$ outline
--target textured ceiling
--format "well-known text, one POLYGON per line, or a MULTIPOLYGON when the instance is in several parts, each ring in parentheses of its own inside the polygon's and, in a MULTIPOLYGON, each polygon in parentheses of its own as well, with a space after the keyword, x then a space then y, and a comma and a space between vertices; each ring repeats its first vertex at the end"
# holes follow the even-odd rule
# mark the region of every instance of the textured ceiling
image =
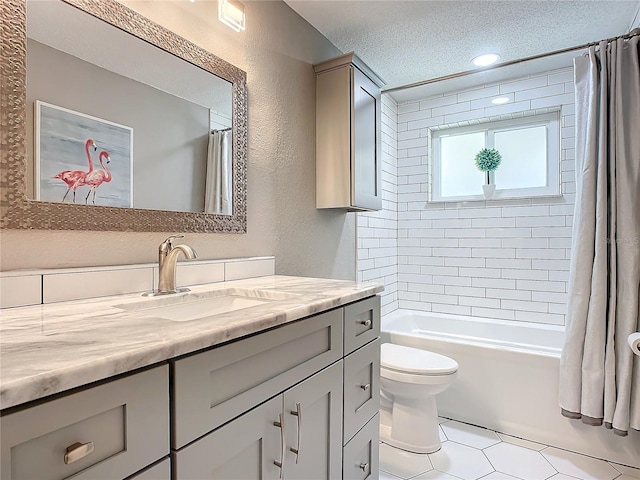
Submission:
POLYGON ((489 52, 499 53, 505 62, 578 45, 626 33, 640 7, 640 0, 499 0, 449 1, 421 0, 407 1, 385 0, 285 0, 286 3, 344 52, 355 51, 362 60, 387 82, 387 89, 472 69, 471 58, 489 52))

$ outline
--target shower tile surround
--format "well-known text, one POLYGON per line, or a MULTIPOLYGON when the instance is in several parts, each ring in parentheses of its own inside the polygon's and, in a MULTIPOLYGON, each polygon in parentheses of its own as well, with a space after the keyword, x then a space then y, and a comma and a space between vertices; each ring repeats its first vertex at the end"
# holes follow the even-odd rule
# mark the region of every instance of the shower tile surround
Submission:
POLYGON ((565 325, 570 248, 575 192, 574 107, 573 72, 571 67, 506 82, 396 105, 388 96, 383 96, 383 141, 385 145, 383 161, 383 211, 358 215, 358 273, 360 279, 384 282, 387 288, 383 314, 399 308, 530 322, 565 325), (562 196, 461 202, 427 202, 431 180, 431 159, 430 128, 444 125, 455 126, 482 119, 498 120, 512 117, 546 112, 560 107, 561 149, 560 163, 562 196), (489 99, 498 95, 509 95, 514 103, 492 106, 489 99), (396 112, 397 124, 392 122, 396 112))
POLYGON ((448 419, 440 418, 441 451, 431 454, 415 454, 390 447, 384 444, 380 444, 380 480, 410 479, 417 480, 543 480, 636 480, 640 478, 640 470, 563 450, 448 419))
POLYGON ((381 296, 381 314, 384 315, 398 309, 398 244, 397 231, 398 227, 397 148, 398 141, 397 130, 397 104, 387 95, 382 95, 382 119, 381 123, 382 145, 382 210, 357 214, 357 274, 358 281, 370 281, 379 282, 385 284, 385 290, 381 296))
MULTIPOLYGON (((158 284, 158 268, 156 264, 135 265, 20 271, 0 272, 0 308, 16 307, 85 299, 130 293, 152 291, 158 284)), ((186 262, 180 262, 176 272, 177 286, 196 285, 272 275, 275 275, 275 257, 252 257, 246 258, 211 260, 197 260, 186 262)))

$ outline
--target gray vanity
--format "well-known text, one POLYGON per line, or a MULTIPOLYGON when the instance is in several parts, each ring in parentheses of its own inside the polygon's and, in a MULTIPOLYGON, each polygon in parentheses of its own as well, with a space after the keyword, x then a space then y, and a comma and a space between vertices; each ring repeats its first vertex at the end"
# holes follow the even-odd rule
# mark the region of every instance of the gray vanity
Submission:
MULTIPOLYGON (((134 295, 70 302, 9 310, 18 313, 3 324, 2 351, 1 479, 93 479, 315 478, 370 478, 378 473, 379 348, 380 286, 341 281, 276 276, 214 284, 213 292, 255 292, 265 303, 231 312, 182 322, 166 320, 157 308, 139 308, 140 296, 134 295), (97 313, 87 313, 75 332, 61 333, 54 328, 66 318, 72 321, 91 308, 97 313), (81 346, 92 334, 89 325, 94 325, 95 337, 104 339, 99 356, 81 346), (30 340, 34 368, 23 365, 18 343, 30 340), (76 362, 69 354, 77 347, 76 362), (85 384, 67 390, 75 382, 85 384), (15 332, 22 323, 25 332, 15 332), (136 334, 147 341, 136 342, 136 334), (110 329, 112 337, 103 337, 110 329)), ((193 295, 211 295, 211 285, 193 288, 193 295)))

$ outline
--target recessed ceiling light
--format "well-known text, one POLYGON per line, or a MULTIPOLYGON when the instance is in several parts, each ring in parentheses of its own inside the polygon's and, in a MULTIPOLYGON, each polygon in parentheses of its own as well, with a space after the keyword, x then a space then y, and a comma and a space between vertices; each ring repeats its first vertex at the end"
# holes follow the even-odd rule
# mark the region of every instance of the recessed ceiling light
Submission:
POLYGON ((510 98, 508 97, 499 97, 492 99, 492 101, 491 102, 496 105, 500 105, 505 104, 510 102, 510 98))
POLYGON ((497 62, 500 58, 499 54, 490 53, 488 54, 484 54, 476 57, 472 59, 472 63, 477 66, 488 66, 492 64, 497 62))

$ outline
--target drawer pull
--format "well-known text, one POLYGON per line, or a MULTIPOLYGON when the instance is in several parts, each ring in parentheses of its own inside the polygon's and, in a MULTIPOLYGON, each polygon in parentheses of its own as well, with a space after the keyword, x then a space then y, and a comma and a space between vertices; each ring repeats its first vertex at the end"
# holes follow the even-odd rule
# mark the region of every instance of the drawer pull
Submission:
POLYGON ((285 452, 285 442, 284 421, 283 414, 279 414, 279 421, 273 422, 273 425, 280 428, 281 432, 281 461, 274 460, 273 464, 280 468, 280 474, 279 478, 282 479, 284 478, 283 473, 284 467, 283 462, 284 464, 285 452))
POLYGON ((298 464, 299 455, 299 451, 301 446, 302 426, 302 416, 301 403, 297 402, 295 411, 290 411, 291 414, 297 416, 297 423, 298 421, 297 430, 297 448, 290 447, 290 451, 296 454, 296 464, 298 464))
POLYGON ((366 319, 368 320, 360 321, 358 323, 363 325, 368 328, 371 327, 372 321, 370 319, 366 319))
POLYGON ((370 388, 370 384, 362 384, 364 385, 359 385, 359 389, 360 388, 365 391, 369 389, 370 388))
POLYGON ((359 465, 359 468, 364 472, 366 472, 369 467, 369 464, 367 463, 363 463, 359 465))
POLYGON ((94 451, 94 442, 90 442, 84 443, 77 442, 72 445, 66 448, 66 452, 64 456, 64 463, 69 464, 73 463, 85 457, 90 454, 94 451))

